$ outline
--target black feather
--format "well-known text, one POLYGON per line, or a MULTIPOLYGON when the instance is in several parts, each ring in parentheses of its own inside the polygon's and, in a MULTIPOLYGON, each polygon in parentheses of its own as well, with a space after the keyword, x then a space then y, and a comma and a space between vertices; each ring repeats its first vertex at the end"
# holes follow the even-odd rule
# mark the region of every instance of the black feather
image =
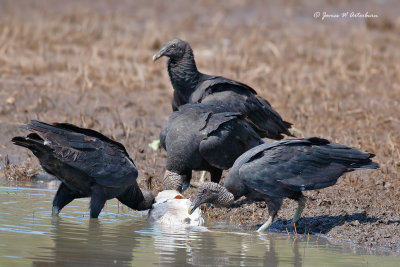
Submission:
POLYGON ((262 141, 258 135, 248 124, 243 118, 242 114, 236 112, 232 112, 220 106, 201 104, 188 104, 181 107, 171 115, 166 126, 161 133, 160 137, 162 145, 167 151, 167 169, 189 177, 192 170, 204 170, 214 173, 212 180, 218 182, 221 176, 222 170, 230 168, 236 159, 236 158, 249 149, 262 143, 262 141))
POLYGON ((62 182, 53 202, 53 209, 60 210, 75 198, 82 197, 91 197, 91 217, 97 217, 103 207, 106 200, 120 197, 129 207, 151 208, 142 203, 152 204, 145 200, 140 189, 137 185, 136 180, 138 173, 136 168, 123 145, 93 130, 78 127, 70 124, 62 123, 49 124, 37 121, 32 121, 21 128, 35 131, 24 137, 13 137, 12 142, 17 145, 26 147, 32 151, 39 160, 41 165, 45 171, 57 177, 62 182))
POLYGON ((338 144, 331 143, 327 140, 313 137, 306 139, 293 139, 267 143, 260 145, 249 150, 237 159, 226 177, 224 185, 236 198, 244 196, 251 200, 259 200, 263 198, 268 202, 272 203, 278 209, 283 198, 289 198, 298 199, 301 195, 301 191, 319 189, 327 187, 335 184, 340 176, 347 172, 359 169, 375 169, 379 168, 378 163, 372 161, 374 154, 364 152, 354 148, 338 144))
POLYGON ((224 106, 228 111, 239 112, 246 115, 251 125, 260 136, 278 140, 283 138, 283 134, 293 136, 289 131, 292 124, 282 120, 281 116, 272 108, 268 101, 258 96, 256 91, 248 85, 229 79, 219 76, 213 76, 200 73, 197 68, 192 50, 189 43, 178 39, 174 39, 169 42, 158 52, 170 58, 168 62, 168 71, 174 90, 174 94, 172 104, 174 111, 178 110, 179 106, 189 103, 205 103, 220 106, 224 106))

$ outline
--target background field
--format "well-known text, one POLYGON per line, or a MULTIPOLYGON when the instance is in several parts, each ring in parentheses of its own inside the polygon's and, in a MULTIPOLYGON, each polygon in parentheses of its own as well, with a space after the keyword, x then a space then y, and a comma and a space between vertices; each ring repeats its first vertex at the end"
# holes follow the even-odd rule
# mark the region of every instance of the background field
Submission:
MULTIPOLYGON (((190 41, 201 72, 221 75, 247 83, 271 103, 284 119, 293 123, 298 137, 318 136, 373 152, 382 170, 353 173, 345 176, 334 187, 306 193, 311 198, 299 228, 324 233, 336 239, 350 239, 367 246, 386 246, 396 249, 400 248, 400 194, 399 190, 400 150, 400 4, 395 1, 310 1, 220 1, 138 1, 27 1, 2 0, 0 4, 0 161, 4 166, 7 154, 12 163, 33 171, 40 168, 36 160, 26 150, 14 147, 9 141, 14 135, 24 133, 16 126, 31 119, 72 123, 97 130, 123 143, 133 158, 140 171, 140 183, 144 188, 151 177, 154 192, 160 189, 159 179, 165 171, 165 151, 154 152, 147 145, 159 135, 171 111, 172 88, 167 74, 165 62, 152 62, 151 57, 163 43, 175 37, 190 41), (362 19, 315 19, 313 15, 315 11, 331 13, 346 11, 377 13, 380 18, 362 19)), ((253 229, 258 224, 262 223, 267 213, 264 204, 252 204, 236 210, 213 209, 209 211, 210 220, 222 220, 253 229)), ((287 200, 279 215, 283 219, 291 218, 296 206, 287 200)), ((190 198, 193 194, 192 188, 185 194, 190 198)), ((282 220, 276 228, 284 227, 282 220)))

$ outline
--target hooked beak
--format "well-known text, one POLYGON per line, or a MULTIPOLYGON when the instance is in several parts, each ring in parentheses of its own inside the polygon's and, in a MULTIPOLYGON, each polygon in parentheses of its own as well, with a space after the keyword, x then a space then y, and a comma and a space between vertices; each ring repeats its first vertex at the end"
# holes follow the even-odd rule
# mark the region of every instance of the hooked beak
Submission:
POLYGON ((191 204, 188 210, 189 215, 191 215, 201 204, 200 202, 196 197, 191 204))
POLYGON ((193 204, 189 207, 188 212, 189 216, 190 215, 194 212, 197 207, 194 207, 193 204))
POLYGON ((152 60, 155 61, 162 57, 166 51, 166 47, 165 46, 163 47, 153 56, 152 60))

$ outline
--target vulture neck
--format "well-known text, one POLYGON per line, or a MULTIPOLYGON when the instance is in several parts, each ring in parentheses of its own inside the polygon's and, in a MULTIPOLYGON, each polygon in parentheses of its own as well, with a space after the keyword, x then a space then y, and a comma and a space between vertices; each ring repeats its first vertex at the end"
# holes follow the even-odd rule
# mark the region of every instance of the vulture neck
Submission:
POLYGON ((143 191, 139 188, 137 184, 134 184, 129 187, 122 195, 118 196, 118 200, 125 205, 135 210, 145 210, 151 208, 152 204, 154 200, 154 196, 149 192, 145 190, 143 191))
POLYGON ((142 193, 143 198, 137 205, 137 210, 146 210, 151 208, 154 201, 154 197, 152 193, 144 190, 142 193))
POLYGON ((217 184, 218 186, 218 196, 213 202, 213 204, 220 206, 229 206, 233 204, 235 200, 235 199, 234 195, 227 190, 224 186, 217 184))
POLYGON ((201 74, 197 69, 192 50, 190 47, 187 47, 184 56, 179 60, 169 59, 168 64, 168 71, 170 79, 174 89, 181 99, 183 103, 187 103, 192 92, 194 91, 198 84, 201 76, 201 74))
POLYGON ((181 175, 172 171, 166 170, 164 177, 162 180, 162 189, 165 190, 173 190, 177 191, 181 193, 182 191, 182 186, 184 181, 184 177, 181 175))

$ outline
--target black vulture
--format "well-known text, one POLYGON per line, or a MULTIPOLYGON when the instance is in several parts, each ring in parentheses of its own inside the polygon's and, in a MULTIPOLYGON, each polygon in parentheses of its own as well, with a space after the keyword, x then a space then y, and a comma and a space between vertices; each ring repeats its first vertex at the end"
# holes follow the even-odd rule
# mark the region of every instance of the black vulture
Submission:
POLYGON ((33 132, 25 136, 19 136, 12 139, 13 144, 30 149, 39 160, 42 167, 45 171, 59 179, 61 183, 54 198, 52 212, 53 216, 58 215, 62 208, 76 198, 91 197, 90 208, 90 218, 97 218, 107 200, 115 198, 132 209, 141 210, 150 209, 155 197, 149 192, 140 190, 137 183, 138 170, 123 145, 110 139, 96 131, 79 127, 65 123, 54 123, 53 125, 33 120, 28 124, 20 127, 33 132))
POLYGON ((222 175, 222 171, 231 167, 236 159, 246 151, 264 142, 242 117, 243 117, 239 112, 225 112, 224 107, 205 104, 187 104, 180 107, 179 111, 173 112, 169 118, 167 125, 162 131, 160 135, 161 146, 167 151, 167 157, 166 172, 162 183, 163 189, 177 190, 182 192, 182 185, 188 185, 190 181, 193 170, 202 170, 211 172, 211 181, 218 183, 222 175))
POLYGON ((174 89, 174 94, 172 103, 172 107, 174 111, 178 110, 178 107, 187 103, 206 103, 220 105, 224 105, 230 109, 229 111, 239 112, 246 115, 255 131, 263 138, 265 137, 278 140, 283 138, 283 134, 292 136, 288 129, 290 129, 292 124, 282 120, 281 116, 272 108, 268 101, 260 97, 254 89, 245 84, 219 76, 213 76, 200 73, 197 69, 192 50, 188 42, 177 39, 173 39, 165 44, 153 57, 154 61, 163 56, 169 57, 168 64, 168 71, 171 82, 174 89))
POLYGON ((225 179, 224 186, 214 183, 204 183, 198 190, 189 210, 189 214, 203 203, 210 203, 222 206, 229 206, 242 196, 246 196, 247 200, 254 201, 265 201, 268 207, 269 215, 268 221, 257 230, 262 231, 269 227, 275 220, 284 198, 294 199, 299 203, 291 224, 291 228, 299 219, 307 201, 301 191, 320 189, 334 185, 342 174, 358 169, 379 169, 378 163, 372 161, 374 154, 361 151, 355 148, 329 142, 328 140, 313 137, 305 139, 292 139, 267 143, 258 146, 248 151, 238 158, 225 179))

